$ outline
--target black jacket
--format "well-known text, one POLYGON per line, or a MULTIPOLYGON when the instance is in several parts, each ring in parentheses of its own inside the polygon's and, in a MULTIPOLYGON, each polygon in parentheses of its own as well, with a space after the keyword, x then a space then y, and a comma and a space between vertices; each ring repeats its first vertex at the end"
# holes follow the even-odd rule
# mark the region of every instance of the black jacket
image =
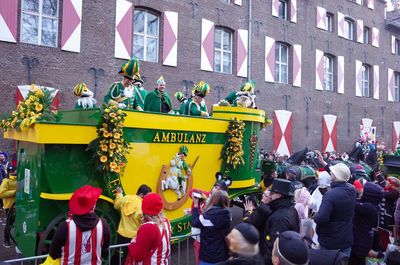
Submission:
POLYGON ((353 243, 352 221, 354 214, 355 205, 357 193, 353 186, 345 182, 333 182, 331 185, 331 190, 324 194, 321 205, 317 214, 314 219, 314 220, 317 225, 316 233, 317 232, 320 245, 328 249, 342 249, 351 247, 353 243))
POLYGON ((271 208, 272 212, 266 223, 266 238, 263 239, 266 240, 266 248, 264 251, 264 257, 266 264, 272 264, 271 257, 272 259, 272 254, 273 244, 276 238, 278 233, 281 233, 285 231, 294 231, 299 232, 299 218, 296 210, 292 201, 292 197, 283 197, 273 201, 269 204, 271 208))
POLYGON ((256 255, 251 257, 240 256, 232 257, 229 259, 223 262, 218 263, 215 265, 264 265, 264 262, 262 256, 259 254, 256 255))
POLYGON ((192 216, 191 225, 194 227, 201 228, 200 237, 200 252, 199 256, 200 260, 206 262, 211 263, 215 263, 224 261, 228 259, 228 249, 225 241, 225 237, 229 232, 231 222, 232 218, 230 209, 216 206, 213 206, 201 215, 199 213, 198 208, 193 208, 192 212, 192 216))

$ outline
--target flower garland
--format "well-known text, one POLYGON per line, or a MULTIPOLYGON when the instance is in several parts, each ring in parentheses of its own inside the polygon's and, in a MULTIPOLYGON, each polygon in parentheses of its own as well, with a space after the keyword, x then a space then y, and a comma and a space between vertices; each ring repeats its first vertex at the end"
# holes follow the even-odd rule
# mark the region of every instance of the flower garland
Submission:
POLYGON ((265 128, 270 125, 272 124, 272 120, 270 120, 266 112, 265 114, 265 119, 263 123, 261 123, 261 128, 265 128))
POLYGON ((227 141, 224 148, 223 153, 223 157, 226 163, 230 165, 235 169, 240 165, 243 165, 245 162, 243 158, 244 153, 242 145, 243 141, 243 137, 245 124, 243 121, 238 120, 235 118, 230 121, 229 126, 227 132, 227 141))
POLYGON ((101 121, 97 127, 97 133, 98 137, 89 144, 88 149, 94 151, 93 154, 94 162, 96 165, 96 169, 105 173, 117 173, 115 174, 123 173, 127 162, 126 156, 128 152, 129 146, 123 135, 123 126, 126 114, 116 106, 111 105, 104 108, 101 121))
POLYGON ((50 91, 46 89, 42 89, 41 87, 32 84, 25 100, 19 102, 16 110, 12 111, 11 116, 7 119, 3 119, 0 124, 0 127, 6 129, 12 128, 21 131, 26 130, 32 126, 35 122, 40 121, 57 121, 59 117, 55 108, 51 106, 53 99, 50 91))

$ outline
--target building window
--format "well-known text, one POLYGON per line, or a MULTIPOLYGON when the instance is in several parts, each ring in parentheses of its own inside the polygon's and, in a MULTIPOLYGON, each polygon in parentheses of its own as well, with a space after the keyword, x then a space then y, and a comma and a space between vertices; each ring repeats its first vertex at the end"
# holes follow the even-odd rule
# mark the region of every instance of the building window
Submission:
POLYGON ((354 21, 350 19, 346 18, 345 17, 344 30, 344 37, 350 40, 354 40, 354 21))
POLYGON ((395 39, 395 54, 400 55, 400 40, 399 39, 395 39))
POLYGON ((21 23, 20 36, 21 42, 52 47, 57 47, 58 43, 58 24, 59 4, 58 0, 22 0, 21 5, 21 23))
POLYGON ((141 60, 152 62, 158 62, 159 38, 159 16, 146 10, 141 10, 139 9, 134 11, 134 25, 133 48, 133 55, 141 60))
POLYGON ((400 73, 396 72, 394 74, 394 101, 400 101, 399 90, 400 92, 400 73))
POLYGON ((224 73, 228 73, 228 74, 232 73, 232 34, 229 30, 222 28, 216 28, 215 31, 214 55, 214 71, 224 73))
POLYGON ((333 91, 333 73, 334 69, 333 64, 334 58, 330 55, 324 55, 324 90, 331 91, 333 91))
POLYGON ((288 83, 288 64, 289 60, 288 55, 289 47, 286 45, 282 43, 276 43, 275 48, 275 81, 281 83, 288 83))
POLYGON ((278 8, 279 12, 278 17, 282 19, 287 20, 288 18, 288 0, 279 0, 279 10, 278 8))
POLYGON ((370 43, 370 28, 366 27, 364 27, 363 34, 363 43, 367 44, 370 43))
POLYGON ((333 32, 333 21, 334 15, 330 13, 327 13, 326 16, 326 27, 328 28, 326 28, 328 32, 333 32))
POLYGON ((362 96, 365 97, 369 97, 370 87, 370 66, 363 64, 362 67, 362 71, 361 69, 362 75, 361 86, 362 92, 362 96))

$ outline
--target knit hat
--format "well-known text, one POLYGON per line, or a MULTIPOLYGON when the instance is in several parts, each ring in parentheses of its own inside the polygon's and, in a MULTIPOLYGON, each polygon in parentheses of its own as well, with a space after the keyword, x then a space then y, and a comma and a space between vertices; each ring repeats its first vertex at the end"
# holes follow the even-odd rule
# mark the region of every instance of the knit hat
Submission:
POLYGON ((355 166, 351 168, 351 172, 352 176, 356 179, 362 178, 366 178, 367 176, 366 172, 364 168, 361 164, 356 164, 355 166))
POLYGON ((292 196, 294 195, 291 188, 291 181, 285 179, 277 178, 275 179, 274 179, 272 183, 271 192, 279 193, 286 196, 292 196))
POLYGON ((325 171, 323 171, 319 174, 318 179, 318 183, 321 188, 326 188, 330 187, 331 183, 332 182, 331 177, 329 173, 325 171))
POLYGON ((145 196, 144 197, 142 201, 142 210, 143 214, 152 215, 156 215, 160 213, 162 211, 163 207, 163 203, 162 199, 160 195, 156 193, 150 193, 145 196))
POLYGON ((362 198, 361 196, 362 201, 370 202, 376 205, 378 205, 382 200, 384 195, 384 191, 382 187, 378 185, 371 182, 366 182, 363 188, 363 193, 362 198))
POLYGON ((134 79, 136 75, 138 75, 140 71, 139 60, 140 59, 134 58, 133 58, 129 60, 122 65, 120 70, 118 74, 131 79, 134 79))
POLYGON ((163 76, 160 76, 158 80, 157 79, 157 84, 164 84, 165 85, 166 84, 163 76))
POLYGON ((0 152, 0 155, 3 155, 7 160, 8 156, 7 153, 3 152, 0 152))
POLYGON ((259 233, 257 229, 252 225, 248 223, 243 223, 240 223, 233 228, 237 230, 238 230, 249 243, 253 244, 257 244, 259 241, 259 233))
POLYGON ((250 94, 254 94, 255 89, 256 85, 254 81, 250 80, 248 81, 241 86, 240 90, 244 92, 249 92, 250 94))
POLYGON ((79 215, 87 214, 88 213, 92 210, 96 203, 102 192, 101 188, 94 187, 90 185, 85 185, 75 191, 72 196, 69 202, 69 207, 72 214, 79 215))
POLYGON ((245 256, 252 256, 256 255, 259 251, 258 243, 260 238, 258 230, 252 225, 248 223, 242 222, 235 226, 228 237, 235 237, 237 241, 241 243, 237 245, 237 249, 231 249, 238 254, 245 256))
POLYGON ((279 234, 277 239, 276 248, 278 253, 287 263, 299 265, 308 264, 310 256, 309 250, 306 244, 300 235, 300 234, 294 231, 286 231, 279 234))
POLYGON ((292 176, 294 180, 299 180, 301 179, 301 175, 302 173, 300 167, 295 165, 296 166, 291 166, 286 169, 285 174, 288 175, 288 174, 292 176))
POLYGON ((394 191, 399 191, 400 185, 400 180, 398 178, 390 176, 390 177, 387 178, 387 180, 385 190, 394 191))
POLYGON ((336 179, 336 181, 345 182, 347 182, 349 179, 351 174, 349 168, 343 163, 339 163, 332 166, 330 168, 331 172, 332 172, 336 179))

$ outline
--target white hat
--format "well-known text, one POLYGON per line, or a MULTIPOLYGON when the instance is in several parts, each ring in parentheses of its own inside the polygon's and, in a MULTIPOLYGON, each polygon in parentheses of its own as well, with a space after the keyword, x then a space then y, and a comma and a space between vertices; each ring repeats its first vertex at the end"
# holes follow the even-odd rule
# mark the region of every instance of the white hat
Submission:
POLYGON ((331 181, 332 183, 331 177, 329 173, 325 171, 324 171, 320 173, 318 177, 318 183, 321 188, 325 188, 330 187, 331 181))
POLYGON ((332 172, 335 177, 337 181, 346 182, 349 180, 351 173, 349 168, 343 163, 339 163, 335 165, 330 167, 331 172, 332 172))

